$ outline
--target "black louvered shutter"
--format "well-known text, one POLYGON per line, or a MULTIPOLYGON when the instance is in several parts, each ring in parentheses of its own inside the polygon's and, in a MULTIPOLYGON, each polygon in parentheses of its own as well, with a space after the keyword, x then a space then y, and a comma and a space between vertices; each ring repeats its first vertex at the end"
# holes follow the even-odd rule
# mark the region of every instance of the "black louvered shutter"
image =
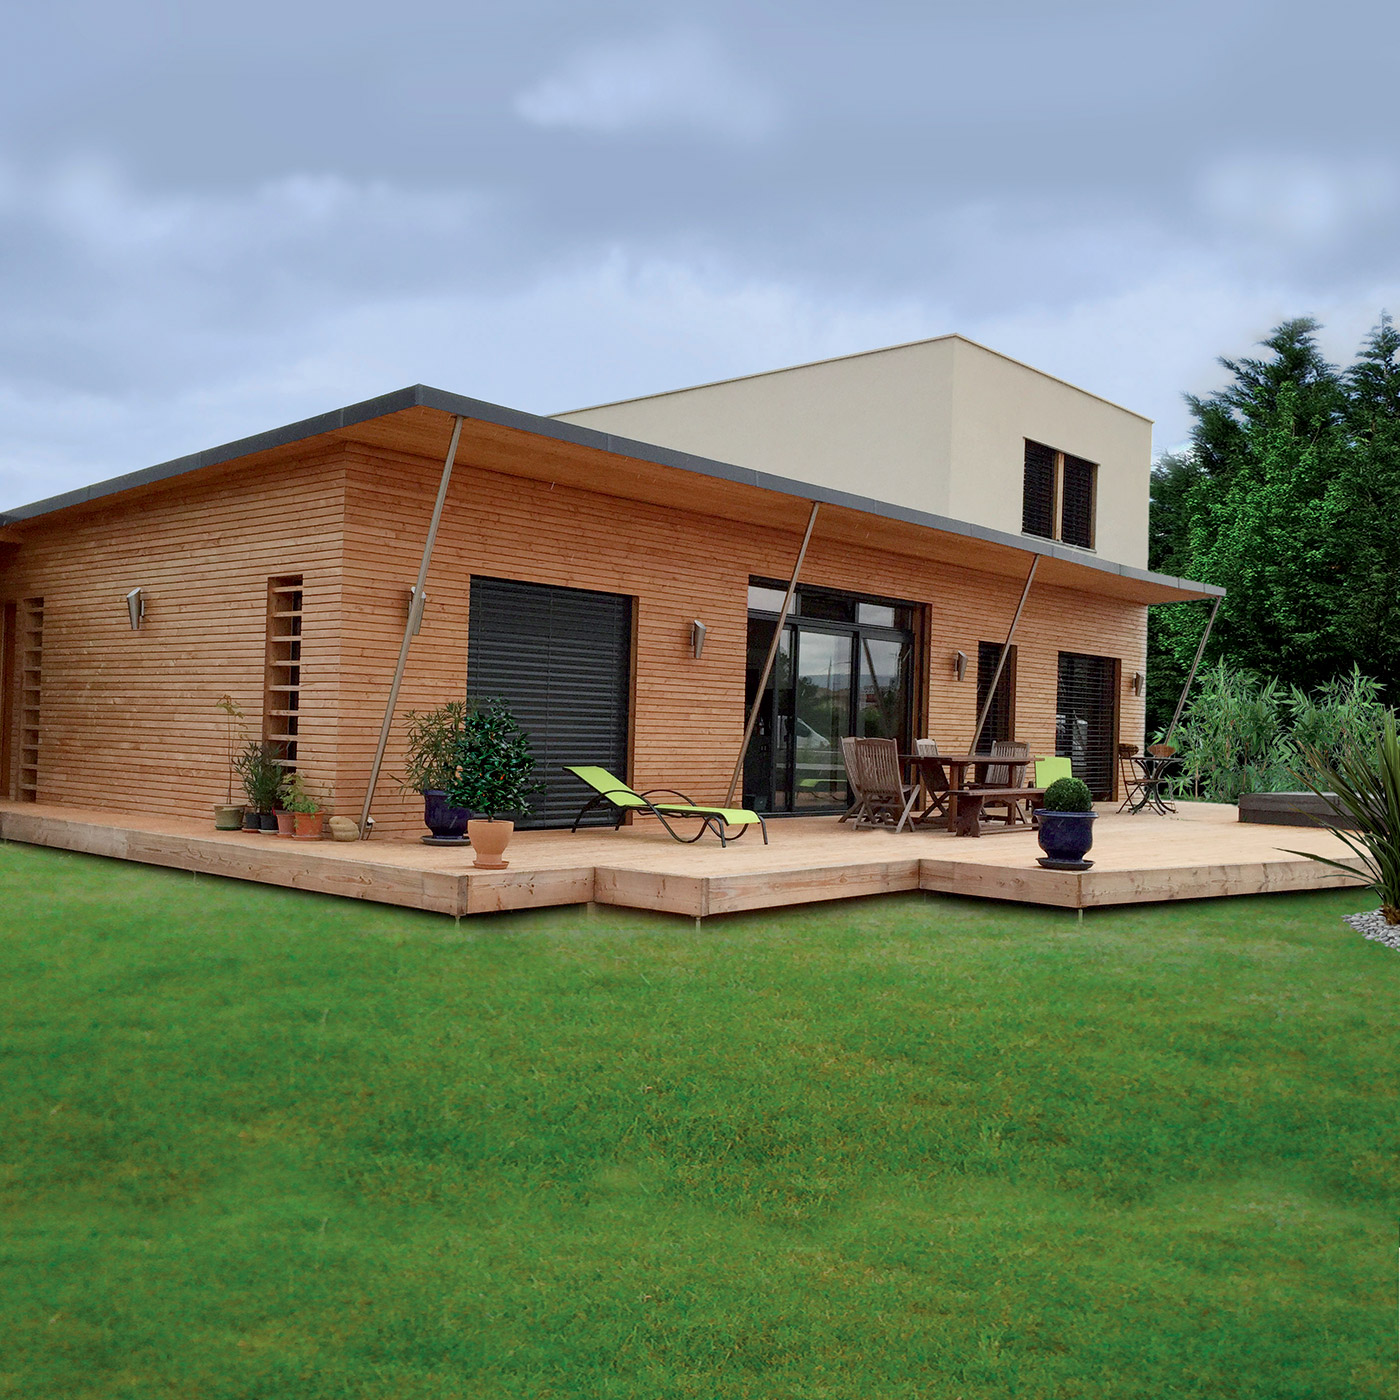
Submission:
POLYGON ((1095 465, 1087 460, 1065 454, 1063 469, 1061 538, 1065 543, 1092 549, 1094 542, 1094 485, 1095 465))
POLYGON ((1058 658, 1058 686, 1056 728, 1056 754, 1071 759, 1073 774, 1087 784, 1096 800, 1108 800, 1112 791, 1116 719, 1115 694, 1116 665, 1114 659, 1061 652, 1058 658))
MULTIPOLYGON (((1012 695, 1016 648, 1012 646, 997 686, 997 689, 979 740, 979 750, 987 750, 993 741, 1012 740, 1012 695)), ((1002 644, 982 641, 978 643, 977 703, 979 716, 986 701, 1002 650, 1002 644)))
POLYGON ((1053 538, 1054 526, 1055 453, 1052 448, 1026 439, 1023 496, 1023 532, 1047 538, 1053 538))
MULTIPOLYGON (((532 815, 519 821, 523 827, 569 826, 590 794, 578 780, 560 770, 562 764, 597 764, 627 782, 628 699, 630 683, 631 599, 622 595, 474 577, 470 589, 468 695, 473 701, 500 696, 529 735, 544 791, 534 798, 532 815)), ((613 817, 602 811, 587 824, 611 824, 613 817)))

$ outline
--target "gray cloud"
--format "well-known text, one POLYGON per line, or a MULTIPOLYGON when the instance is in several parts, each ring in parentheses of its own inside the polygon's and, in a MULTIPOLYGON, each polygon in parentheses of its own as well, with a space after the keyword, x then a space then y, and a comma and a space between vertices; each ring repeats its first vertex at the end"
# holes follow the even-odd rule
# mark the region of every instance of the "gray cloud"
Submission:
POLYGON ((1368 5, 1184 4, 684 5, 420 7, 408 15, 365 4, 252 3, 230 12, 168 4, 15 7, 0 74, 0 507, 420 379, 543 412, 957 329, 1157 417, 1163 446, 1186 431, 1179 393, 1216 382, 1215 355, 1242 352, 1282 316, 1311 312, 1329 320, 1328 350, 1345 357, 1382 306, 1400 303, 1392 230, 1400 185, 1385 72, 1400 20, 1368 5))

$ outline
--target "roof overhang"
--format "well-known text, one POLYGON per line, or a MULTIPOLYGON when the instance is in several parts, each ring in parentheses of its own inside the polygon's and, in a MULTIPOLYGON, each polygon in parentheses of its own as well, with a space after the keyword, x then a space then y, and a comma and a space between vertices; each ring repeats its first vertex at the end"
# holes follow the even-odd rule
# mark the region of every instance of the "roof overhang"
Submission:
POLYGON ((24 524, 66 510, 99 507, 104 499, 218 467, 276 461, 317 445, 354 444, 440 460, 456 415, 465 420, 458 462, 493 471, 536 478, 596 492, 801 532, 812 502, 823 503, 819 535, 970 569, 1009 575, 1024 575, 1030 555, 1041 556, 1038 582, 1149 604, 1224 596, 1222 588, 1118 564, 1056 542, 992 530, 983 526, 760 472, 418 385, 335 411, 0 513, 0 538, 22 537, 24 524))

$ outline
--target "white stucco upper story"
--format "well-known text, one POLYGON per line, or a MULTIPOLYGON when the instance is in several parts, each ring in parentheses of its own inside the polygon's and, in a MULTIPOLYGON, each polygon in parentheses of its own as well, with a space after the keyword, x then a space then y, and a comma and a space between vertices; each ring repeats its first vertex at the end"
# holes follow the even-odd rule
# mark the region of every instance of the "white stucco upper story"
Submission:
POLYGON ((957 335, 948 336, 555 415, 560 420, 822 486, 847 491, 1014 534, 1022 531, 1025 445, 1028 440, 1097 465, 1093 552, 1114 563, 1146 567, 1152 420, 957 335))

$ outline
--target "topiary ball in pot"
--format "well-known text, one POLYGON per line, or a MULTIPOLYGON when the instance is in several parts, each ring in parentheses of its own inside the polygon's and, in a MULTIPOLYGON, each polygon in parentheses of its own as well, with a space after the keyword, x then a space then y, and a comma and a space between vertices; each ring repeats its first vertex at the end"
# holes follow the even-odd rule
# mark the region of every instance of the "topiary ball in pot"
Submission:
POLYGON ((1038 863, 1047 869, 1082 870, 1090 868, 1094 862, 1083 859, 1093 842, 1092 824, 1095 818, 1092 795, 1086 784, 1078 778, 1059 778, 1047 788, 1042 809, 1039 815, 1038 839, 1045 856, 1038 863))

